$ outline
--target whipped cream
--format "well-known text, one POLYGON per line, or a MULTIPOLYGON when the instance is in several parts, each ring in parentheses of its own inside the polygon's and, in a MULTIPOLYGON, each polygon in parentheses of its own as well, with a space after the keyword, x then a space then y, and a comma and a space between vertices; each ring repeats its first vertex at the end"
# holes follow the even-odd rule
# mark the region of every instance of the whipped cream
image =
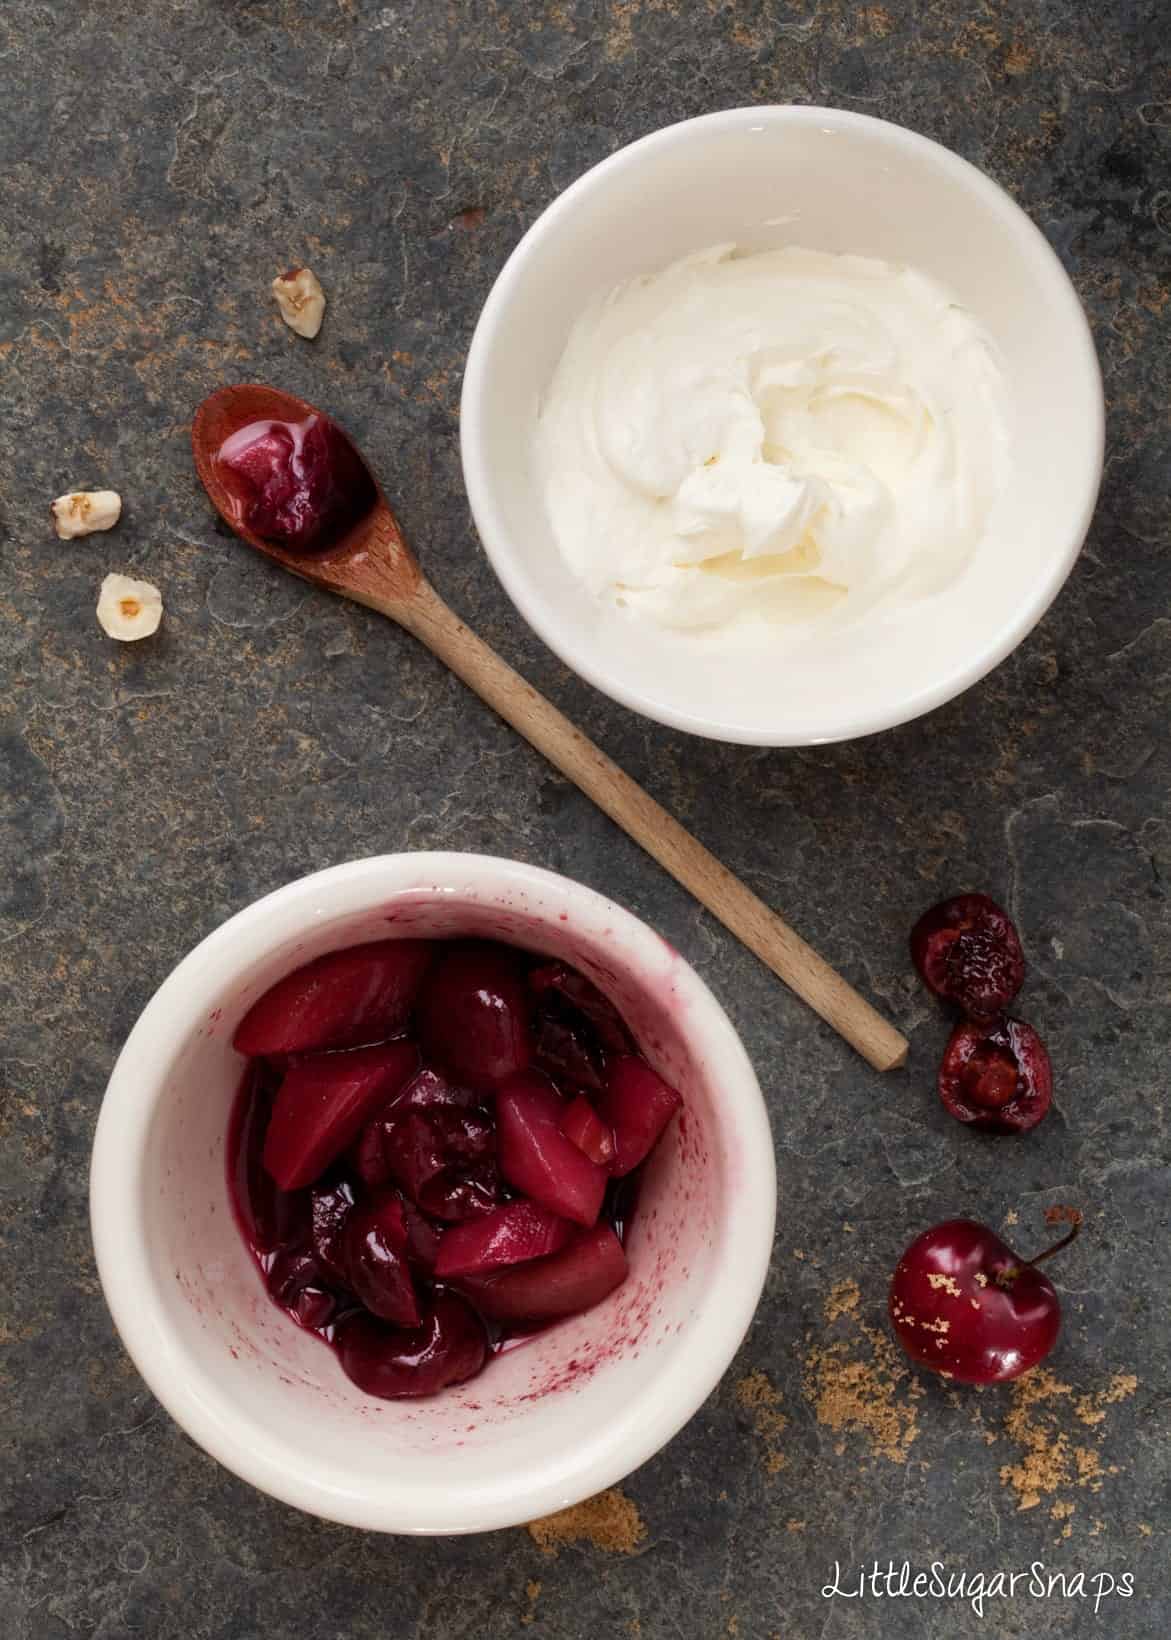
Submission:
POLYGON ((877 604, 929 596, 957 580, 980 538, 987 515, 1008 474, 1008 419, 1004 386, 991 344, 974 319, 935 282, 904 265, 793 248, 744 255, 720 244, 614 289, 581 314, 552 379, 537 424, 536 464, 558 547, 572 569, 600 599, 674 628, 743 630, 746 623, 805 623, 854 617, 877 604))

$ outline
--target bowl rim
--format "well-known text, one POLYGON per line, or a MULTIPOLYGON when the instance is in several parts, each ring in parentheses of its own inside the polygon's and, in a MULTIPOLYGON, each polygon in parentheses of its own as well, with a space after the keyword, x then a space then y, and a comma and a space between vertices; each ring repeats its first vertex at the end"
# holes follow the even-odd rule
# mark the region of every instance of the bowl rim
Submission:
POLYGON ((1044 234, 1011 195, 981 169, 941 143, 897 123, 859 112, 805 104, 760 104, 718 110, 660 128, 624 146, 583 173, 544 208, 511 251, 492 286, 475 327, 466 362, 460 404, 460 446, 465 487, 477 532, 498 578, 527 624, 564 663, 611 699, 668 727, 724 742, 780 747, 822 745, 859 738, 901 725, 946 703, 989 674, 1025 639, 1045 614, 1072 570, 1092 522, 1104 465, 1105 411, 1101 371, 1088 320, 1067 272, 1044 234), (832 734, 778 732, 719 717, 703 717, 609 676, 579 641, 575 623, 559 619, 529 583, 509 547, 509 536, 495 493, 481 431, 496 333, 530 254, 555 234, 583 197, 614 180, 652 150, 702 138, 705 132, 740 126, 827 125, 837 128, 868 132, 877 139, 925 157, 969 191, 1014 234, 1044 280, 1069 332, 1068 362, 1078 374, 1086 415, 1085 446, 1070 461, 1072 525, 1064 551, 1055 554, 1031 599, 1013 612, 997 639, 982 654, 883 710, 860 706, 851 724, 832 734))
POLYGON ((769 1268, 775 1227, 776 1177, 771 1129, 755 1071, 727 1015, 704 981, 679 953, 673 974, 688 1018, 683 1028, 720 1067, 723 1106, 740 1132, 737 1179, 717 1271, 735 1271, 735 1280, 713 1282, 687 1320, 697 1332, 692 1349, 674 1353, 652 1388, 635 1397, 601 1431, 572 1429, 556 1453, 525 1457, 515 1471, 461 1500, 447 1483, 441 1496, 428 1490, 422 1509, 415 1488, 397 1488, 393 1472, 355 1487, 321 1465, 298 1466, 289 1443, 257 1427, 192 1359, 169 1326, 142 1229, 147 1144, 177 1040, 206 1014, 208 988, 287 938, 323 920, 355 915, 426 885, 458 898, 502 892, 534 897, 541 920, 558 927, 563 910, 589 932, 610 928, 635 971, 661 961, 664 943, 649 925, 591 888, 540 867, 487 854, 424 851, 365 857, 303 876, 245 907, 205 937, 169 972, 140 1014, 112 1070, 99 1114, 89 1176, 91 1231, 100 1283, 121 1341, 150 1390, 181 1428, 227 1469, 273 1497, 322 1518, 371 1530, 412 1535, 457 1534, 514 1526, 580 1501, 620 1481, 661 1449, 690 1419, 722 1378, 752 1321, 769 1268))

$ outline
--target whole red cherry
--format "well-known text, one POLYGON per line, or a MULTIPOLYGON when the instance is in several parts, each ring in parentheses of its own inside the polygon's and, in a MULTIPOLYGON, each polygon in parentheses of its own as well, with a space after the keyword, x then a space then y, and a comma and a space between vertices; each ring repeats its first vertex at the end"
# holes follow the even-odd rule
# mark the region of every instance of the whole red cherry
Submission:
POLYGON ((1052 1071, 1048 1053, 1038 1033, 1027 1022, 1007 1017, 992 1025, 965 1022, 956 1027, 948 1043, 938 1075, 939 1096, 947 1111, 960 1122, 993 1133, 1023 1133, 1037 1126, 1049 1110, 1052 1096, 1052 1071))
POLYGON ((1052 1283, 1034 1267, 1070 1243, 1080 1228, 1080 1216, 1068 1214, 1074 1221, 1063 1239, 1031 1261, 1024 1261, 991 1229, 970 1219, 952 1219, 934 1226, 909 1245, 896 1266, 890 1289, 889 1312, 895 1335, 909 1356, 945 1376, 974 1384, 1013 1380, 1046 1358, 1057 1340, 1061 1319, 1060 1303, 1052 1283))
POLYGON ((933 993, 958 1005, 970 1019, 992 1020, 1010 1004, 1023 982, 1025 968, 1024 957, 1017 931, 1009 915, 986 894, 970 893, 946 899, 926 912, 916 923, 910 938, 912 959, 924 982, 933 993))

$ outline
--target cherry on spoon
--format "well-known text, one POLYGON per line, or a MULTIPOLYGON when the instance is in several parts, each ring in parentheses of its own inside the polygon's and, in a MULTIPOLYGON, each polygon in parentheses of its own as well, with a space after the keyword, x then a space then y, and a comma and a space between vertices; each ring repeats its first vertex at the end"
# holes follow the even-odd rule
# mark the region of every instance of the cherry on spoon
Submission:
POLYGON ((216 510, 245 542, 300 578, 352 599, 392 619, 418 639, 633 838, 873 1066, 884 1071, 904 1064, 908 1042, 806 943, 614 763, 468 629, 426 581, 377 482, 344 433, 306 401, 259 383, 222 387, 201 403, 193 418, 192 439, 196 470, 216 510), (345 466, 356 456, 356 507, 337 495, 312 517, 311 476, 299 472, 299 464, 323 460, 321 439, 345 466), (267 437, 275 441, 267 459, 282 466, 280 484, 264 493, 265 453, 257 449, 251 475, 246 452, 267 437))

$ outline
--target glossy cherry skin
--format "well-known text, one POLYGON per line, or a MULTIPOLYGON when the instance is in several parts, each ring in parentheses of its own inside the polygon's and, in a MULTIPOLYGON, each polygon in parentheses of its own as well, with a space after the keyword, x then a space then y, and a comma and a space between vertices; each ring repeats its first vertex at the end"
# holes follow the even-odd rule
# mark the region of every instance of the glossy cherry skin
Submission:
POLYGON ((389 1194, 358 1209, 349 1216, 342 1239, 346 1269, 346 1284, 367 1311, 383 1320, 405 1327, 416 1327, 420 1320, 419 1306, 407 1258, 408 1233, 402 1200, 393 1194, 389 1194))
POLYGON ((508 1077, 526 1068, 532 1059, 531 1006, 520 963, 509 949, 497 944, 469 941, 450 945, 432 971, 420 996, 418 1015, 420 1042, 427 1062, 447 1072, 456 1082, 489 1092, 508 1077))
POLYGON ((419 1326, 409 1329, 394 1328, 362 1312, 354 1312, 337 1323, 334 1344, 343 1370, 365 1393, 388 1399, 428 1396, 475 1376, 484 1366, 488 1353, 488 1339, 482 1323, 468 1303, 453 1293, 440 1294, 419 1326))
POLYGON ((250 423, 234 432, 219 449, 216 460, 228 483, 240 522, 265 540, 275 542, 294 552, 322 552, 336 543, 376 505, 377 489, 356 449, 333 423, 316 414, 300 421, 263 420, 250 423))
POLYGON ((889 1310, 892 1326, 902 1347, 913 1359, 948 1377, 971 1383, 994 1383, 1016 1378, 1046 1358, 1057 1340, 1061 1321, 1060 1303, 1051 1282, 1035 1268, 1023 1262, 990 1228, 968 1219, 952 1219, 936 1225, 912 1242, 898 1262, 890 1287, 889 1310))
POLYGON ((969 893, 940 902, 921 917, 913 929, 910 941, 912 960, 928 988, 937 995, 958 1005, 971 1020, 989 1020, 1008 1007, 1024 980, 1025 962, 1017 931, 1008 914, 984 893, 969 893))
POLYGON ((1007 1017, 990 1026, 965 1021, 954 1030, 945 1051, 938 1078, 939 1097, 951 1115, 963 1123, 985 1131, 1002 1134, 1024 1133, 1037 1126, 1049 1110, 1052 1096, 1052 1073, 1049 1055, 1038 1033, 1025 1022, 1007 1017))

